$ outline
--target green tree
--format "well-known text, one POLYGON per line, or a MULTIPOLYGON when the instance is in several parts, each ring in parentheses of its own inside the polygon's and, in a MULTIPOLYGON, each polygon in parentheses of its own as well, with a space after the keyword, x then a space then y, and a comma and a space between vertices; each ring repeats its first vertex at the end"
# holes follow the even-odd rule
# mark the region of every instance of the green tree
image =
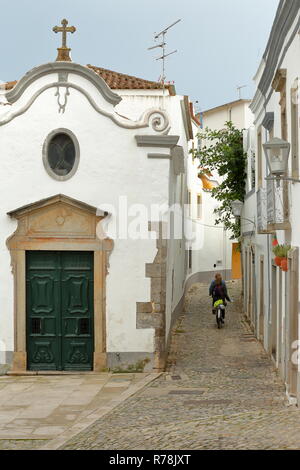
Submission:
POLYGON ((235 127, 232 122, 226 122, 224 129, 218 131, 207 128, 198 136, 208 144, 199 150, 193 152, 194 158, 198 158, 200 162, 199 169, 200 175, 208 172, 217 171, 221 179, 221 183, 216 188, 212 189, 212 196, 221 203, 220 207, 214 211, 217 216, 216 225, 223 224, 226 230, 232 231, 232 235, 231 239, 239 238, 241 234, 240 220, 236 220, 233 215, 232 210, 231 203, 236 200, 244 201, 245 193, 246 167, 246 155, 243 148, 243 132, 235 127))

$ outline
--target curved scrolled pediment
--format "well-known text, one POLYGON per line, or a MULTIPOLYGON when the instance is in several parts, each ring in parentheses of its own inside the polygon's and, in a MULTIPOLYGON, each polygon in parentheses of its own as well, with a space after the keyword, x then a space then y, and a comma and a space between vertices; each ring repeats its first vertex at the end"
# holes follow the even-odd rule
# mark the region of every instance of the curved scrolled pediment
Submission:
POLYGON ((86 89, 69 80, 69 73, 80 75, 90 81, 97 89, 105 100, 114 106, 118 104, 122 98, 111 90, 103 79, 96 73, 87 67, 72 63, 66 62, 57 62, 47 64, 34 68, 21 79, 12 90, 5 94, 8 104, 12 104, 16 103, 26 90, 33 82, 46 75, 57 73, 57 81, 46 84, 36 91, 21 108, 15 109, 11 108, 10 112, 5 114, 0 120, 0 127, 5 125, 26 112, 38 98, 42 93, 49 89, 54 89, 53 98, 57 101, 59 113, 64 113, 68 103, 68 99, 73 89, 82 94, 97 113, 108 118, 120 127, 127 129, 140 129, 148 127, 156 133, 164 134, 168 134, 170 127, 170 121, 168 115, 164 110, 153 108, 145 111, 138 121, 134 121, 121 116, 114 111, 112 112, 102 108, 89 93, 86 89))
POLYGON ((10 91, 6 93, 7 101, 12 104, 18 100, 29 86, 35 81, 46 75, 57 73, 58 75, 58 82, 67 82, 68 74, 73 73, 81 76, 91 82, 108 102, 115 106, 123 99, 111 90, 102 78, 92 70, 87 67, 78 64, 66 62, 54 62, 52 63, 48 63, 34 68, 18 81, 15 87, 10 91))

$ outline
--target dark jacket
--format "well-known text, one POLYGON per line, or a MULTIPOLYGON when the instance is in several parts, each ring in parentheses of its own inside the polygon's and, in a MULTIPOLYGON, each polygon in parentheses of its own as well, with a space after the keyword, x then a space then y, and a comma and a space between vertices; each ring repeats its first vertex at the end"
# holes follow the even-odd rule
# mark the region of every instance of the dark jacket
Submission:
POLYGON ((221 300, 225 301, 226 300, 231 301, 228 295, 227 287, 225 281, 222 281, 221 286, 221 290, 222 294, 220 296, 220 294, 216 288, 217 286, 216 281, 212 281, 212 282, 209 289, 209 295, 213 297, 214 302, 221 299, 221 300))

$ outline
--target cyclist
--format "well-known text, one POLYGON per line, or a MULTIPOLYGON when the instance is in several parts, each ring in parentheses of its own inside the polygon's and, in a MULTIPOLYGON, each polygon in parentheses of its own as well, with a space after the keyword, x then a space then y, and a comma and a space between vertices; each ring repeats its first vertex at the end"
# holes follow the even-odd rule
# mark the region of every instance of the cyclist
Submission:
MULTIPOLYGON (((215 303, 221 300, 223 301, 225 307, 227 305, 226 300, 230 302, 231 302, 231 299, 230 299, 225 281, 223 281, 221 274, 219 274, 219 273, 215 275, 215 279, 211 284, 209 290, 209 295, 212 296, 213 300, 213 309, 212 313, 215 315, 216 311, 214 307, 215 303)), ((223 316, 224 314, 223 321, 225 318, 225 309, 223 316)))

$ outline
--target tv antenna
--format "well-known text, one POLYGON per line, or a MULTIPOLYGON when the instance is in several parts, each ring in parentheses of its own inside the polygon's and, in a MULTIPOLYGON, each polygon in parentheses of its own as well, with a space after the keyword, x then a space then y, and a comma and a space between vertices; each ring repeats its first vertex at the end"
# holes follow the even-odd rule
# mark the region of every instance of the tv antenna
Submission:
POLYGON ((241 91, 242 89, 247 87, 247 85, 242 85, 244 86, 237 86, 237 90, 239 99, 242 99, 242 93, 241 91))
POLYGON ((166 53, 166 35, 169 29, 170 29, 181 21, 181 18, 157 34, 155 32, 154 40, 156 41, 160 39, 161 37, 161 42, 158 44, 149 48, 148 49, 148 50, 152 50, 157 48, 161 48, 162 50, 162 55, 156 59, 157 61, 161 60, 162 62, 162 73, 160 79, 161 85, 162 83, 163 93, 163 106, 164 108, 165 88, 166 79, 165 70, 165 61, 167 57, 176 53, 177 53, 177 49, 169 53, 166 53))

